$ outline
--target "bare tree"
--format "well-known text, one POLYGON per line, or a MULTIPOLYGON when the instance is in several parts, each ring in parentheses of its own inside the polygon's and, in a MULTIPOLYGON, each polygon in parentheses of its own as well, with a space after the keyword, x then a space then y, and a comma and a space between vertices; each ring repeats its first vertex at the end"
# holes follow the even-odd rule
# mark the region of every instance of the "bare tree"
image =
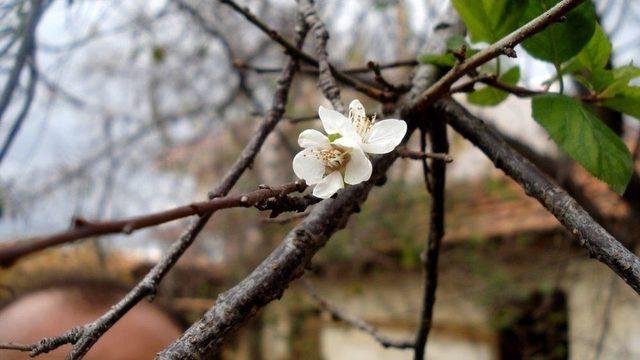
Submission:
MULTIPOLYGON (((264 117, 242 149, 204 200, 133 216, 126 214, 115 220, 90 220, 76 215, 70 230, 0 242, 0 263, 7 266, 26 255, 56 246, 108 234, 129 235, 138 230, 188 218, 193 221, 142 279, 114 306, 98 319, 32 344, 0 344, 0 348, 27 352, 33 357, 72 343, 69 359, 82 359, 95 343, 141 300, 155 297, 160 283, 208 225, 211 218, 226 209, 241 207, 269 211, 273 219, 286 212, 302 213, 278 222, 303 218, 245 278, 219 296, 212 307, 157 357, 163 359, 197 359, 217 353, 228 336, 269 303, 281 297, 292 282, 304 276, 314 256, 367 200, 372 188, 384 185, 390 167, 399 158, 421 161, 425 186, 431 195, 430 226, 424 249, 424 291, 415 338, 397 340, 382 334, 373 326, 330 303, 308 285, 312 297, 322 310, 372 336, 382 346, 413 350, 415 359, 423 359, 433 319, 438 280, 438 265, 445 226, 445 176, 450 157, 448 127, 463 137, 552 214, 587 252, 624 280, 636 293, 640 293, 640 259, 626 246, 634 243, 612 226, 578 185, 568 180, 562 187, 550 179, 562 166, 499 132, 451 97, 459 93, 502 95, 534 99, 534 116, 562 149, 637 208, 632 190, 639 182, 631 153, 617 135, 605 128, 586 106, 607 107, 637 117, 633 82, 640 72, 632 65, 610 69, 598 68, 607 35, 598 28, 590 1, 578 0, 546 1, 554 6, 535 12, 537 5, 527 5, 534 16, 510 18, 515 9, 504 4, 504 18, 489 25, 494 27, 487 32, 475 1, 454 1, 439 12, 434 1, 425 11, 435 14, 428 28, 412 37, 410 59, 373 60, 352 68, 333 59, 336 44, 327 17, 313 0, 298 0, 295 8, 264 2, 255 12, 233 0, 220 0, 213 4, 174 0, 149 12, 140 10, 131 23, 141 48, 148 50, 146 58, 134 51, 127 67, 117 67, 110 61, 89 63, 87 73, 118 77, 138 90, 135 101, 145 105, 125 111, 119 101, 96 103, 48 76, 35 62, 36 44, 40 51, 72 53, 109 33, 124 31, 124 26, 98 31, 64 45, 40 45, 35 36, 39 20, 52 6, 49 1, 10 1, 0 14, 26 13, 0 53, 3 57, 17 45, 0 101, 0 126, 9 127, 4 115, 18 94, 21 74, 27 69, 28 79, 22 102, 0 153, 1 162, 26 119, 39 83, 48 90, 49 96, 91 117, 106 119, 108 130, 98 135, 105 144, 66 171, 46 179, 20 198, 37 204, 42 194, 52 192, 74 179, 105 166, 110 176, 125 156, 143 156, 146 151, 170 153, 174 147, 200 143, 227 124, 215 119, 256 113, 264 117), (282 145, 291 151, 284 125, 316 120, 316 115, 285 114, 304 97, 294 93, 300 77, 318 82, 313 91, 321 93, 337 112, 353 117, 343 100, 345 93, 358 93, 381 105, 383 115, 404 120, 408 130, 399 148, 372 158, 372 173, 366 181, 351 185, 325 200, 303 192, 308 187, 302 179, 279 185, 260 185, 258 190, 231 192, 265 150, 270 133, 276 132, 282 145), (501 63, 525 53, 554 64, 557 71, 543 89, 520 85, 500 70, 501 63), (594 132, 577 141, 591 143, 582 148, 553 122, 567 114, 577 114, 594 132), (159 43, 154 34, 167 18, 180 23, 185 33, 168 43, 159 43), (572 96, 565 94, 564 78, 577 78, 589 91, 572 96), (559 26, 574 26, 573 33, 588 33, 586 39, 557 40, 559 26), (548 46, 574 47, 581 41, 577 49, 562 59, 555 50, 547 57, 548 46), (274 88, 255 79, 279 73, 274 88), (189 120, 190 131, 180 136, 179 122, 189 120), (415 134, 420 138, 420 150, 412 150, 410 139, 415 134), (212 66, 206 58, 207 51, 219 51, 212 66), (237 44, 233 32, 247 32, 237 44), (151 145, 142 141, 147 135, 155 140, 151 145), (271 104, 265 112, 265 98, 269 96, 271 104), (223 89, 213 95, 212 84, 223 89), (475 46, 481 41, 490 42, 486 47, 475 46), (607 70, 611 75, 594 78, 607 70)), ((383 38, 373 52, 402 43, 402 34, 376 26, 373 37, 383 38)), ((114 178, 101 176, 105 189, 97 202, 104 205, 106 194, 113 193, 114 178)), ((365 9, 355 15, 364 23, 369 15, 365 9)), ((7 189, 20 194, 19 183, 7 189)), ((94 89, 96 94, 107 93, 110 89, 94 89)), ((525 0, 512 2, 525 7, 525 0)))

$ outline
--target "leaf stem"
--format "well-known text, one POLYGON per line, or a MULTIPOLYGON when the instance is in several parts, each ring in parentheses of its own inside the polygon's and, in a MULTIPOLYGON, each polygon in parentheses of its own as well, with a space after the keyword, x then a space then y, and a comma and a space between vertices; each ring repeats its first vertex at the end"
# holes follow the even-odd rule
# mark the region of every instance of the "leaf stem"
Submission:
POLYGON ((559 81, 559 87, 560 85, 559 93, 562 94, 564 93, 564 82, 561 67, 561 65, 557 63, 554 63, 555 69, 556 69, 557 77, 559 81))

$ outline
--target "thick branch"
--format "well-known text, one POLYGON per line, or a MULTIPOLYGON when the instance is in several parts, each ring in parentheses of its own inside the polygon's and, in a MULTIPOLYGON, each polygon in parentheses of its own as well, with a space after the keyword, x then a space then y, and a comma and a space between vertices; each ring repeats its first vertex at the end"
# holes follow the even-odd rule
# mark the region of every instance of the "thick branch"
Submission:
POLYGON ((158 355, 159 359, 197 359, 213 353, 217 350, 227 334, 248 318, 252 317, 259 309, 275 299, 280 298, 290 282, 303 275, 312 257, 325 243, 333 233, 345 226, 349 216, 359 210, 359 206, 366 198, 373 185, 384 177, 387 170, 398 155, 394 152, 375 159, 372 178, 368 181, 341 191, 335 199, 328 199, 318 204, 304 221, 289 232, 283 241, 248 277, 232 288, 219 296, 214 305, 199 321, 195 323, 184 333, 182 337, 158 355))
MULTIPOLYGON (((432 198, 430 218, 430 228, 425 251, 424 264, 425 277, 424 284, 423 306, 420 319, 420 323, 415 342, 414 359, 419 360, 423 359, 426 349, 426 344, 433 320, 433 311, 438 278, 438 263, 441 244, 444 236, 445 208, 444 210, 446 163, 439 161, 433 161, 427 174, 426 160, 423 160, 423 169, 425 169, 425 184, 430 186, 432 198), (428 176, 432 176, 428 182, 428 176)), ((432 117, 429 126, 429 135, 433 152, 446 153, 450 150, 447 137, 446 124, 443 119, 432 117)))
MULTIPOLYGON (((373 185, 385 178, 386 172, 397 157, 397 153, 393 152, 376 158, 373 162, 373 172, 370 180, 340 191, 335 199, 328 199, 318 204, 302 222, 288 233, 281 243, 253 272, 237 285, 220 295, 211 309, 185 332, 183 336, 158 355, 158 359, 197 359, 216 352, 229 333, 271 301, 281 297, 290 282, 303 275, 305 268, 313 256, 335 232, 345 226, 349 216, 360 209, 360 205, 366 198, 373 185)), ((413 79, 414 86, 404 103, 414 102, 415 94, 420 94, 436 78, 438 70, 434 67, 421 65, 413 79)), ((430 45, 444 50, 446 39, 453 35, 459 35, 462 27, 456 26, 437 28, 430 45)), ((407 137, 411 135, 418 121, 425 121, 421 114, 413 111, 410 106, 404 106, 405 110, 401 117, 406 120, 409 126, 407 137)))
POLYGON ((509 146, 493 129, 489 127, 481 120, 475 117, 452 99, 437 101, 436 106, 447 114, 447 120, 452 127, 484 152, 494 163, 499 168, 521 185, 527 194, 535 198, 557 218, 579 241, 580 245, 587 249, 590 256, 595 258, 607 265, 631 286, 636 292, 640 293, 640 259, 621 244, 596 222, 592 218, 573 198, 562 189, 553 183, 539 170, 527 160, 509 146))
POLYGON ((315 8, 312 0, 299 0, 300 7, 300 11, 304 14, 305 20, 310 26, 316 42, 316 55, 318 59, 319 80, 319 86, 325 96, 332 104, 334 109, 341 113, 345 113, 345 108, 340 98, 340 90, 337 85, 328 59, 327 46, 329 35, 315 8))

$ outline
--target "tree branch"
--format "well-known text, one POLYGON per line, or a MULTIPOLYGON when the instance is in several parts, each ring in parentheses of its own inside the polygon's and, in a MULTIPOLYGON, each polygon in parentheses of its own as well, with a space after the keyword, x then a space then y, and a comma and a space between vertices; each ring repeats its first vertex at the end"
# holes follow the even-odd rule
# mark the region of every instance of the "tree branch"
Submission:
MULTIPOLYGON (((432 161, 429 172, 427 172, 426 159, 422 159, 427 190, 431 190, 432 198, 430 220, 430 228, 424 256, 424 269, 425 273, 424 284, 423 306, 418 329, 415 340, 414 359, 422 360, 426 351, 426 344, 433 320, 433 311, 438 278, 438 263, 441 244, 444 234, 445 212, 444 208, 445 194, 446 163, 442 161, 432 161)), ((446 124, 441 117, 432 116, 429 125, 429 136, 433 153, 448 153, 449 147, 447 136, 446 124)))
POLYGON ((245 320, 251 317, 262 307, 274 299, 280 298, 290 282, 304 274, 304 270, 313 256, 326 242, 333 233, 345 226, 349 216, 358 209, 375 183, 384 177, 386 171, 397 157, 397 153, 393 152, 374 159, 374 170, 370 180, 340 191, 335 199, 327 199, 316 206, 303 222, 290 231, 279 246, 246 278, 229 290, 221 294, 212 308, 186 331, 183 336, 158 355, 158 359, 196 359, 213 353, 218 350, 226 335, 245 320))
POLYGON ((447 162, 445 163, 450 163, 454 160, 452 156, 446 153, 440 153, 417 151, 413 151, 406 148, 399 148, 397 150, 400 157, 415 160, 421 160, 432 159, 447 162))
POLYGON ((320 308, 331 314, 333 318, 344 322, 372 336, 374 340, 381 344, 385 348, 410 349, 414 348, 414 341, 411 339, 393 339, 379 333, 378 329, 373 326, 362 319, 346 313, 334 305, 328 302, 319 295, 307 281, 302 281, 305 287, 312 298, 320 308))
POLYGON ((494 164, 521 185, 527 194, 535 198, 557 218, 573 235, 577 237, 581 246, 588 250, 590 256, 595 258, 607 265, 631 286, 636 292, 640 293, 640 259, 627 249, 596 222, 592 218, 573 198, 562 189, 553 183, 539 170, 526 159, 514 150, 493 130, 453 100, 447 99, 436 102, 436 107, 446 113, 448 123, 458 132, 482 150, 494 164))
MULTIPOLYGON (((372 175, 369 181, 339 191, 336 199, 327 199, 318 204, 304 220, 287 234, 281 243, 254 271, 238 284, 220 295, 213 306, 177 340, 158 355, 157 359, 195 359, 215 353, 230 332, 270 302, 282 296, 289 283, 303 275, 305 269, 313 256, 335 232, 344 227, 350 215, 359 210, 373 186, 385 178, 386 172, 398 156, 396 151, 374 158, 372 175)), ((425 90, 436 78, 439 70, 435 67, 427 65, 420 65, 413 79, 413 88, 401 105, 404 110, 400 117, 408 122, 408 131, 403 144, 415 129, 415 124, 425 120, 422 113, 417 112, 409 105, 415 101, 415 96, 425 90)), ((446 48, 445 41, 451 36, 461 34, 462 27, 455 26, 437 27, 429 45, 441 49, 446 48)))
MULTIPOLYGON (((69 343, 75 344, 67 358, 71 360, 82 358, 98 340, 105 333, 134 306, 146 297, 155 295, 159 283, 193 242, 215 211, 207 211, 198 218, 171 246, 164 256, 130 292, 116 304, 110 308, 108 312, 93 322, 74 329, 58 337, 44 339, 31 350, 31 357, 69 343)), ((275 127, 284 114, 288 93, 298 66, 298 58, 290 57, 278 81, 278 86, 274 95, 271 109, 250 140, 236 161, 219 184, 209 195, 210 199, 225 196, 240 178, 247 168, 252 164, 268 135, 275 127)), ((297 46, 301 48, 308 28, 300 15, 296 26, 297 38, 297 46)))
MULTIPOLYGON (((249 64, 242 61, 236 60, 233 65, 239 68, 255 72, 257 74, 267 74, 280 72, 283 68, 275 67, 262 67, 249 64)), ((418 64, 417 60, 401 60, 392 62, 380 64, 376 64, 377 68, 380 70, 392 69, 402 67, 413 67, 418 64)), ((368 66, 343 69, 340 71, 345 74, 365 74, 373 71, 373 69, 367 65, 368 66)), ((316 68, 302 67, 300 73, 318 76, 319 71, 316 68)))
POLYGON ((154 226, 195 215, 201 215, 223 209, 237 207, 246 207, 257 206, 273 197, 275 202, 271 207, 263 210, 282 209, 288 212, 282 206, 276 207, 284 199, 283 195, 296 191, 302 191, 306 186, 302 180, 295 182, 271 188, 266 188, 243 194, 216 198, 206 201, 196 202, 167 210, 113 221, 93 222, 77 218, 73 229, 45 236, 0 243, 0 265, 6 265, 11 264, 20 257, 54 246, 72 242, 81 239, 102 235, 121 233, 129 234, 136 230, 154 226))
POLYGON ((530 37, 543 30, 583 2, 585 0, 562 0, 553 7, 544 13, 505 37, 469 58, 456 65, 428 89, 421 94, 420 99, 417 104, 420 109, 425 110, 436 101, 447 93, 455 82, 464 76, 474 71, 478 67, 500 55, 515 56, 514 47, 530 37))
MULTIPOLYGON (((319 62, 310 55, 298 49, 275 30, 271 28, 264 22, 255 16, 248 8, 240 6, 234 0, 219 0, 220 2, 229 6, 257 27, 274 41, 284 47, 288 54, 298 57, 299 59, 308 64, 319 68, 319 62)), ((372 86, 366 84, 348 75, 329 64, 328 66, 335 78, 346 85, 351 87, 372 98, 383 102, 393 100, 394 95, 372 86)))
POLYGON ((324 25, 316 11, 313 0, 298 0, 300 11, 304 14, 305 20, 310 27, 315 38, 316 46, 316 55, 318 59, 318 68, 319 74, 318 76, 319 86, 326 98, 332 103, 334 110, 345 114, 345 108, 343 103, 340 98, 340 90, 336 83, 334 76, 332 72, 328 57, 327 46, 329 35, 324 25))
POLYGON ((17 53, 7 81, 0 96, 0 124, 4 120, 3 116, 12 98, 15 89, 18 85, 21 73, 24 66, 27 62, 28 58, 32 56, 35 46, 36 29, 45 6, 42 0, 30 0, 31 7, 23 28, 23 39, 17 53))
POLYGON ((36 87, 38 78, 38 73, 35 66, 35 51, 33 51, 27 60, 29 71, 29 80, 26 92, 26 97, 22 105, 22 107, 14 122, 0 151, 0 163, 3 161, 17 136, 31 108, 31 105, 35 96, 36 87))

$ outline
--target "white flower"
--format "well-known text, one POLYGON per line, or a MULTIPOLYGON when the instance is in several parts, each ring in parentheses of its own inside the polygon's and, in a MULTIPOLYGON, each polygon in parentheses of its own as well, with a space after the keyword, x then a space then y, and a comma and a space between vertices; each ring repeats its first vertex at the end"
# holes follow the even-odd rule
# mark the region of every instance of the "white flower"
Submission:
POLYGON ((299 136, 299 145, 305 149, 294 156, 293 167, 296 176, 305 180, 310 185, 316 185, 313 191, 314 196, 326 199, 330 197, 340 189, 344 187, 344 183, 354 185, 369 179, 372 172, 372 164, 365 153, 382 154, 392 151, 401 141, 406 133, 407 125, 403 120, 389 119, 376 122, 374 117, 367 117, 363 106, 358 100, 354 100, 350 103, 348 118, 336 111, 327 109, 320 106, 318 112, 324 128, 329 137, 316 130, 310 129, 303 131, 299 136))

